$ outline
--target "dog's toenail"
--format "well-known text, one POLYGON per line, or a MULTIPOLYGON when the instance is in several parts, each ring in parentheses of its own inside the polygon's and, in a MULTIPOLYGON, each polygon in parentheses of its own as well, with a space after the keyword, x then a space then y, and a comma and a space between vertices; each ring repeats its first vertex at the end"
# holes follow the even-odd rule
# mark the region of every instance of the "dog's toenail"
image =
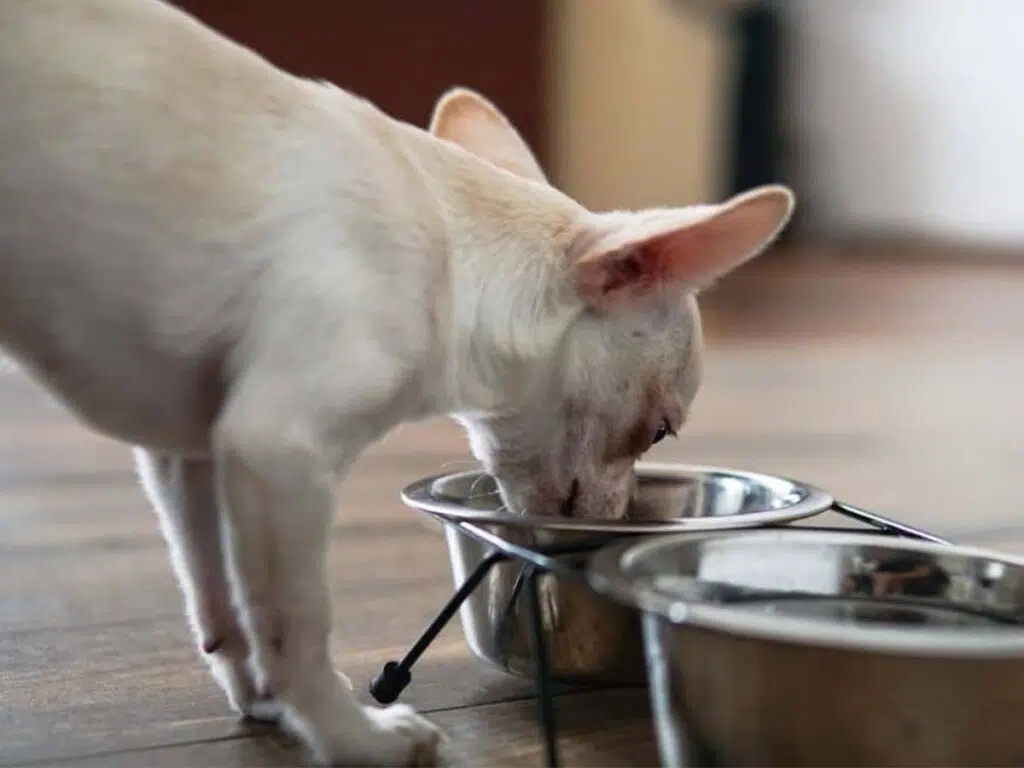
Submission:
POLYGON ((217 652, 222 646, 224 641, 223 637, 218 637, 203 642, 202 648, 203 652, 208 655, 211 655, 217 652))

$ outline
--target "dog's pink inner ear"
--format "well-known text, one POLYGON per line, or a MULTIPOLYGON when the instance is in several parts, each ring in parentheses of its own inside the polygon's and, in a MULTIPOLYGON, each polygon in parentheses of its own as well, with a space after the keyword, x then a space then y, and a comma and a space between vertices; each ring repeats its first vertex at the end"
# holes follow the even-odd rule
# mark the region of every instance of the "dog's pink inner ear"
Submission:
POLYGON ((737 197, 725 204, 695 216, 693 209, 682 209, 640 213, 630 217, 616 217, 609 228, 595 239, 592 235, 583 253, 572 254, 578 290, 585 301, 595 309, 613 309, 656 294, 679 290, 699 290, 757 255, 772 241, 791 214, 793 200, 790 191, 780 187, 767 187, 737 197))
POLYGON ((430 124, 430 132, 437 137, 455 143, 478 157, 514 174, 536 181, 546 181, 546 176, 529 147, 504 114, 492 103, 476 92, 463 88, 454 88, 443 95, 435 107, 430 124))
POLYGON ((680 258, 684 250, 698 252, 700 248, 700 234, 688 232, 629 245, 584 258, 577 264, 576 271, 578 288, 587 302, 598 309, 611 309, 686 281, 689 258, 680 258))

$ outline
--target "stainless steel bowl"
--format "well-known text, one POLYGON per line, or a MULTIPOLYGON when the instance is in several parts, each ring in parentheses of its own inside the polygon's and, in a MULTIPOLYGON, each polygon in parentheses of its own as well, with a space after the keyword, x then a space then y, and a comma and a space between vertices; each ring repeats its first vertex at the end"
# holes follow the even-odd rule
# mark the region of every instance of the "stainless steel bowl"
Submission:
MULTIPOLYGON (((403 501, 448 523, 445 529, 453 579, 460 586, 490 551, 489 547, 450 524, 458 522, 469 523, 518 545, 567 544, 600 536, 610 538, 749 528, 808 517, 828 509, 833 499, 817 488, 783 478, 728 469, 670 464, 639 464, 637 494, 625 521, 606 521, 526 516, 515 517, 503 512, 493 477, 478 471, 427 478, 404 489, 403 501)), ((646 676, 639 616, 636 610, 593 593, 580 578, 550 574, 541 577, 546 620, 544 628, 553 677, 565 681, 646 683, 646 676)), ((499 564, 461 607, 460 618, 467 643, 476 656, 504 671, 520 675, 533 674, 530 616, 524 590, 518 589, 524 565, 518 560, 499 564)))
POLYGON ((588 580, 600 593, 642 612, 652 702, 663 766, 682 766, 702 762, 725 766, 1024 766, 1024 561, 983 551, 864 535, 789 530, 668 537, 605 548, 588 562, 588 580))

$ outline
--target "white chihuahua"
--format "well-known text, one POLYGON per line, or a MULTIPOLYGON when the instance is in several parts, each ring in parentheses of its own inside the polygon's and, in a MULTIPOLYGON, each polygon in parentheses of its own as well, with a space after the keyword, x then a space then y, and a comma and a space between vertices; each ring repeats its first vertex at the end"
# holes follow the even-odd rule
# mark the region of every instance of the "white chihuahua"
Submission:
POLYGON ((760 252, 788 221, 794 201, 786 188, 766 187, 714 206, 593 214, 549 185, 526 145, 496 108, 472 92, 456 88, 438 102, 429 133, 395 120, 341 89, 291 76, 160 0, 2 0, 0 18, 0 344, 83 422, 106 435, 134 445, 146 492, 157 510, 198 643, 235 709, 256 716, 279 716, 324 763, 340 765, 432 765, 447 742, 437 728, 407 707, 363 708, 329 659, 330 610, 324 560, 337 483, 362 450, 400 422, 449 413, 466 426, 474 455, 494 474, 510 513, 619 517, 630 498, 633 460, 683 424, 700 378, 701 333, 694 293, 760 252))

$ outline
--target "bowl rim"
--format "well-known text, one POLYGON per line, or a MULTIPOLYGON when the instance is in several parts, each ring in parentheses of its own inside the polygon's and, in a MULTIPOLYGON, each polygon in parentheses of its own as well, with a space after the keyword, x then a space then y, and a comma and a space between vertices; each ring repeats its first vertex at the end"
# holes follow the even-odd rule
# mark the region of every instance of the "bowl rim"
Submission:
POLYGON ((463 522, 477 524, 499 524, 503 526, 548 530, 623 534, 661 534, 749 529, 791 522, 823 513, 832 506, 835 498, 818 487, 782 476, 746 470, 708 465, 662 462, 639 462, 634 466, 637 476, 683 479, 703 475, 721 475, 758 482, 763 485, 770 481, 788 483, 806 494, 800 501, 781 509, 717 517, 693 518, 677 518, 671 521, 635 521, 631 522, 542 517, 532 515, 514 516, 488 511, 467 509, 457 502, 436 496, 431 490, 435 483, 463 476, 487 474, 482 468, 429 476, 411 483, 401 491, 401 500, 407 505, 448 522, 463 522))
POLYGON ((584 578, 596 592, 674 625, 700 628, 738 637, 797 645, 904 655, 952 658, 994 658, 1024 655, 1024 629, 991 630, 970 628, 953 631, 911 627, 898 629, 876 625, 845 624, 789 615, 769 615, 740 610, 728 605, 704 603, 671 597, 639 582, 625 571, 622 561, 645 550, 680 542, 694 543, 707 540, 743 537, 773 541, 827 543, 871 546, 921 553, 982 559, 1024 570, 1024 559, 984 548, 942 544, 866 533, 789 529, 779 530, 731 531, 685 535, 671 534, 646 540, 617 543, 602 547, 588 561, 584 578))

